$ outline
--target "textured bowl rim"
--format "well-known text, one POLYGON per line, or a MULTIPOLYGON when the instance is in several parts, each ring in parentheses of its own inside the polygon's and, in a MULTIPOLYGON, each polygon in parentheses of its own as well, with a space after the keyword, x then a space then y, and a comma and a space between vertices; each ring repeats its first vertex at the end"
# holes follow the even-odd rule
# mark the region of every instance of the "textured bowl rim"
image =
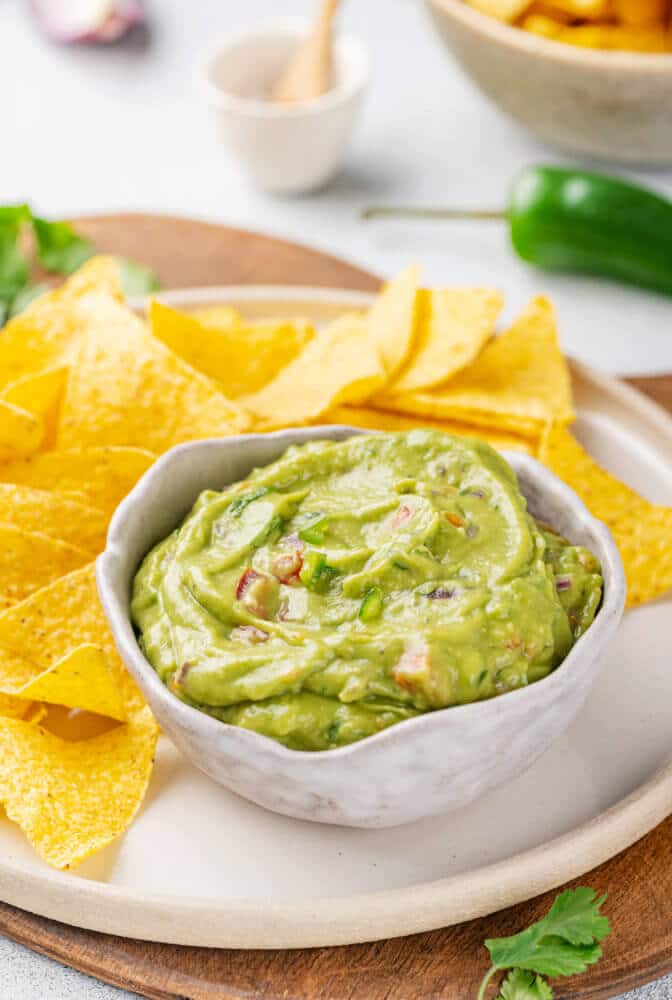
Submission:
MULTIPOLYGON (((601 546, 598 554, 602 566, 604 589, 601 608, 592 625, 575 644, 560 665, 548 675, 535 683, 494 698, 424 713, 414 718, 402 721, 372 736, 342 747, 321 751, 299 751, 290 749, 267 736, 238 727, 230 727, 232 736, 242 749, 263 749, 265 754, 296 763, 303 760, 332 760, 358 757, 374 743, 379 745, 404 739, 420 727, 440 725, 446 718, 477 716, 505 711, 501 706, 514 705, 513 699, 537 701, 543 688, 559 682, 558 677, 580 666, 591 645, 603 646, 620 622, 625 602, 625 578, 620 556, 607 525, 592 516, 575 492, 533 457, 517 452, 507 452, 503 455, 516 472, 525 470, 534 477, 542 490, 555 493, 570 510, 577 524, 590 525, 601 546)), ((116 510, 109 525, 106 548, 96 561, 96 576, 100 598, 116 644, 122 658, 162 706, 179 724, 197 726, 205 735, 221 733, 222 722, 183 702, 171 693, 139 648, 130 617, 117 598, 115 579, 124 548, 128 520, 146 503, 146 494, 155 481, 163 479, 186 452, 205 447, 223 452, 243 440, 277 440, 290 443, 321 439, 329 432, 356 435, 371 433, 346 425, 322 425, 313 427, 287 429, 266 434, 246 435, 189 442, 170 449, 151 466, 116 510)))
POLYGON ((433 6, 437 11, 490 41, 524 53, 571 66, 638 75, 642 73, 672 77, 672 53, 650 53, 611 51, 583 48, 545 38, 500 21, 470 6, 463 0, 425 0, 428 6, 433 6))

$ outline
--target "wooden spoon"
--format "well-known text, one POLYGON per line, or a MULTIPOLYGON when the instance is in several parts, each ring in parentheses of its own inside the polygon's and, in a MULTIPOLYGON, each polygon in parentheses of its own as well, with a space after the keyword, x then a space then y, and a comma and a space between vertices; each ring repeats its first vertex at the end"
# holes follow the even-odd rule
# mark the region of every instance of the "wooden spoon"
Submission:
POLYGON ((273 101, 279 103, 294 103, 313 99, 327 92, 332 87, 332 22, 340 0, 322 0, 316 21, 309 35, 299 47, 283 74, 273 88, 271 96, 273 101))

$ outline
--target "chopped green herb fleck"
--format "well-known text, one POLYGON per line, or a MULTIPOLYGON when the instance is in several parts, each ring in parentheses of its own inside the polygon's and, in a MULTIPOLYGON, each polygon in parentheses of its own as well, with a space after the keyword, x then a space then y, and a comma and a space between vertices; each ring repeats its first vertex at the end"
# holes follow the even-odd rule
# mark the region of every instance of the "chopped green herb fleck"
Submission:
POLYGON ((359 619, 364 622, 369 622, 375 620, 381 615, 383 608, 383 595, 380 587, 372 587, 366 593, 361 603, 358 614, 359 619))
POLYGON ((248 505, 269 493, 268 487, 260 487, 236 497, 229 506, 229 512, 235 517, 239 517, 248 505))

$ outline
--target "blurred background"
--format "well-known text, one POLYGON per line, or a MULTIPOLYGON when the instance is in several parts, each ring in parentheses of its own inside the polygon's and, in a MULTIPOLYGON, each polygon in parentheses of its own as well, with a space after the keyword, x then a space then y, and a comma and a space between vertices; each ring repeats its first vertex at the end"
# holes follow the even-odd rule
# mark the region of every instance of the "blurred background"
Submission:
MULTIPOLYGON (((411 260, 421 262, 427 283, 497 284, 506 292, 510 316, 536 291, 551 292, 557 303, 565 348, 580 358, 610 371, 633 374, 672 370, 669 299, 593 281, 531 271, 511 253, 505 226, 495 223, 362 222, 359 211, 369 203, 503 207, 514 172, 526 164, 540 162, 587 163, 548 148, 499 112, 475 88, 444 49, 420 0, 344 0, 338 28, 356 33, 370 50, 373 76, 343 170, 325 189, 299 197, 275 197, 254 191, 231 160, 216 131, 199 79, 199 69, 214 42, 241 27, 278 15, 276 0, 192 0, 148 0, 146 29, 136 28, 117 45, 62 45, 49 40, 36 24, 28 3, 6 0, 0 6, 0 80, 4 101, 0 198, 3 202, 30 201, 35 211, 54 218, 132 210, 189 215, 311 243, 388 277, 411 260)), ((672 170, 627 171, 629 175, 672 195, 672 170)), ((282 15, 313 16, 316 5, 308 0, 283 0, 282 15)))

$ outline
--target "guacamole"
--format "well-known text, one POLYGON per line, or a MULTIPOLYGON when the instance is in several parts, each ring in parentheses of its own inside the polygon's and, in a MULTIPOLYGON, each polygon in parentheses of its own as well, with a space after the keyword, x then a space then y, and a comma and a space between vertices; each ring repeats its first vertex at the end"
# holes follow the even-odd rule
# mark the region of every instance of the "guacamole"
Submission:
POLYGON ((529 516, 514 473, 504 459, 487 444, 427 430, 414 431, 357 436, 342 442, 317 441, 289 449, 281 458, 221 492, 204 491, 181 526, 146 556, 133 582, 132 615, 145 654, 161 678, 180 699, 223 721, 262 733, 296 750, 326 750, 359 740, 420 713, 497 696, 543 678, 559 664, 593 620, 602 597, 600 564, 588 550, 571 544, 529 516))

